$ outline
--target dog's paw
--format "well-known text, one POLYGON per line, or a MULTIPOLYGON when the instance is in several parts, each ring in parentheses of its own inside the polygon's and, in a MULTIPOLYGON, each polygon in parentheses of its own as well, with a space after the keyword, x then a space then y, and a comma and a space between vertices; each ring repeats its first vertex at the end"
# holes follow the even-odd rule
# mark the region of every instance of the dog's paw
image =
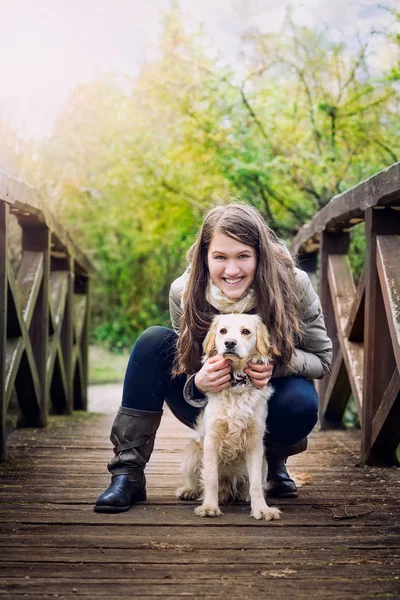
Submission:
POLYGON ((176 495, 179 499, 188 501, 191 500, 198 500, 199 498, 199 493, 191 488, 185 487, 181 487, 183 488, 178 488, 176 491, 176 495))
POLYGON ((269 507, 266 505, 259 507, 253 507, 250 517, 251 516, 258 520, 263 519, 267 521, 273 520, 280 519, 281 512, 278 508, 274 507, 269 507))
POLYGON ((199 516, 206 517, 211 517, 220 516, 223 514, 219 508, 218 505, 216 506, 204 504, 201 505, 195 508, 195 514, 199 516))

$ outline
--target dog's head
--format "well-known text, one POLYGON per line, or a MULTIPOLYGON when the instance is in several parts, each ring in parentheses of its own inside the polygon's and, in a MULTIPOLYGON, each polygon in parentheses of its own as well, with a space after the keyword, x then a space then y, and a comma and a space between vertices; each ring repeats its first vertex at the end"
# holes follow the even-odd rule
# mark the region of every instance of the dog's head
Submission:
POLYGON ((261 319, 258 315, 244 314, 222 314, 216 316, 213 320, 211 326, 203 343, 203 350, 206 359, 215 354, 220 354, 232 361, 246 359, 255 355, 268 359, 270 355, 270 346, 268 333, 266 328, 261 319))

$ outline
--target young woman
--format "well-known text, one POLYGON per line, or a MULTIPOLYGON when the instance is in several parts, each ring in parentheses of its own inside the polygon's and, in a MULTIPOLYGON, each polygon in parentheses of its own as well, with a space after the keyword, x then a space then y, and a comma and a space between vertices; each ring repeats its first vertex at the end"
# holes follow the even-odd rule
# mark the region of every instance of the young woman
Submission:
POLYGON ((230 204, 213 208, 206 216, 197 239, 188 253, 189 265, 185 273, 171 284, 170 309, 173 330, 159 326, 149 327, 138 339, 131 354, 125 378, 122 402, 112 427, 111 436, 115 455, 107 465, 112 477, 110 487, 96 500, 96 512, 121 512, 129 509, 131 505, 146 498, 144 467, 150 458, 165 401, 179 420, 192 428, 206 400, 205 393, 223 390, 230 385, 230 362, 221 356, 214 356, 201 365, 202 343, 214 315, 218 313, 243 312, 259 313, 271 336, 273 359, 268 365, 249 364, 247 373, 256 387, 263 388, 272 379, 274 393, 269 402, 265 444, 268 462, 269 495, 277 497, 297 497, 295 482, 289 477, 285 464, 288 456, 304 451, 307 446, 307 436, 317 423, 318 397, 311 379, 321 378, 331 370, 332 344, 327 335, 319 299, 312 287, 307 274, 295 267, 287 248, 268 227, 258 211, 247 204, 230 204))

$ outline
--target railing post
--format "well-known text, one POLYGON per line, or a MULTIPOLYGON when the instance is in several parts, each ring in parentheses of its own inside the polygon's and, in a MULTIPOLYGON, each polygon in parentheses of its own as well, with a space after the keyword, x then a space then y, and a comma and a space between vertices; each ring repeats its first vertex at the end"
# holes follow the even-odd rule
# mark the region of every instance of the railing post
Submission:
POLYGON ((74 384, 74 409, 87 410, 88 360, 88 354, 89 332, 90 320, 89 316, 90 310, 90 279, 86 274, 76 273, 74 291, 76 306, 74 318, 75 344, 74 384))
POLYGON ((54 275, 63 274, 61 281, 66 282, 66 289, 61 285, 52 290, 53 302, 60 305, 57 310, 56 318, 61 321, 56 323, 58 330, 58 337, 56 352, 56 361, 58 361, 59 368, 53 374, 50 388, 51 392, 53 408, 57 414, 71 414, 74 408, 73 399, 73 382, 72 363, 73 341, 73 295, 74 277, 73 268, 74 262, 72 257, 58 258, 51 257, 51 271, 54 275))
MULTIPOLYGON (((323 231, 321 238, 320 263, 320 287, 319 292, 328 334, 332 341, 333 345, 333 349, 334 365, 335 365, 335 359, 340 361, 341 352, 334 314, 334 310, 328 278, 328 265, 329 255, 336 254, 342 255, 347 254, 350 242, 350 237, 348 232, 335 232, 323 231)), ((331 390, 329 385, 331 376, 328 376, 318 382, 318 390, 320 397, 320 421, 322 429, 337 428, 341 428, 343 411, 345 407, 350 394, 350 385, 345 368, 339 365, 340 370, 339 375, 336 379, 335 387, 331 390)))
POLYGON ((7 328, 7 292, 8 288, 7 279, 7 229, 8 205, 0 200, 0 461, 5 457, 5 435, 7 407, 6 396, 6 384, 5 380, 6 372, 6 350, 7 328))
POLYGON ((31 342, 40 384, 40 416, 39 421, 42 426, 46 426, 49 406, 47 374, 48 341, 49 331, 49 287, 50 265, 50 233, 48 227, 24 227, 22 239, 22 252, 32 252, 41 254, 43 259, 42 276, 42 280, 29 330, 29 335, 31 342))
POLYGON ((397 211, 387 208, 372 207, 365 211, 365 229, 367 248, 365 264, 365 312, 363 396, 363 417, 361 459, 363 464, 396 464, 395 453, 396 447, 389 444, 379 448, 372 446, 372 422, 396 367, 382 293, 380 285, 377 267, 377 235, 398 235, 400 228, 400 216, 397 211))
POLYGON ((66 261, 68 264, 68 287, 67 294, 64 317, 64 322, 61 334, 61 345, 63 349, 65 368, 67 376, 68 384, 67 413, 72 414, 74 407, 74 383, 73 379, 74 375, 73 370, 73 313, 74 291, 74 261, 71 257, 66 261))

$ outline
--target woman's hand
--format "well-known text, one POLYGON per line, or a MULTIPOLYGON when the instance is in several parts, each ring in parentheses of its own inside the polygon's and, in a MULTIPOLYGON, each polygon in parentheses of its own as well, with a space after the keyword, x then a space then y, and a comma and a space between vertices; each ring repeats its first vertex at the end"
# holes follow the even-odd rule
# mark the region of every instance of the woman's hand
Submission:
POLYGON ((267 385, 272 376, 273 370, 275 365, 274 361, 270 361, 266 364, 260 364, 248 363, 249 367, 246 369, 244 371, 250 378, 254 386, 260 389, 267 385))
POLYGON ((194 382, 199 391, 204 393, 209 392, 219 392, 227 388, 229 385, 231 377, 231 363, 232 362, 220 355, 217 355, 208 359, 194 378, 194 382))

